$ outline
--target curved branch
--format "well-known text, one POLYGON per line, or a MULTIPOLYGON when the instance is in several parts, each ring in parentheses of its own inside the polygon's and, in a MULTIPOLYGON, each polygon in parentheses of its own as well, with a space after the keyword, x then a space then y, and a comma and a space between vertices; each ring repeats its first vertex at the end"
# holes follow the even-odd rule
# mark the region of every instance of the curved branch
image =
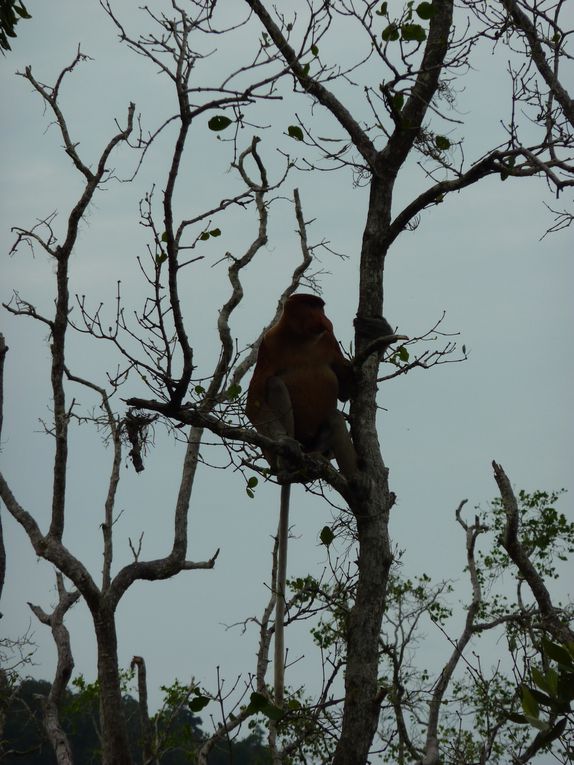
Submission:
POLYGON ((76 558, 69 551, 60 541, 49 535, 44 536, 34 518, 17 502, 2 473, 0 473, 0 497, 15 520, 24 528, 37 555, 54 564, 66 577, 72 581, 91 607, 99 601, 99 591, 86 567, 76 558))
POLYGON ((440 76, 448 49, 453 13, 453 0, 442 0, 442 2, 433 4, 435 11, 430 21, 428 36, 422 60, 415 84, 407 101, 401 112, 394 131, 380 157, 379 168, 383 172, 387 167, 394 176, 411 150, 414 142, 417 137, 430 104, 436 92, 440 76))
POLYGON ((472 588, 472 598, 467 610, 464 628, 449 659, 444 666, 436 683, 430 703, 425 750, 425 754, 422 760, 422 765, 439 765, 439 750, 438 735, 439 719, 444 696, 460 659, 474 632, 474 623, 482 601, 481 589, 476 567, 474 553, 477 536, 487 528, 479 524, 478 517, 471 527, 462 520, 461 511, 467 500, 462 500, 456 511, 456 519, 466 533, 467 564, 472 588))
POLYGON ((113 610, 122 596, 131 584, 137 579, 160 580, 168 578, 182 570, 203 569, 209 569, 214 567, 219 551, 214 554, 210 560, 197 563, 186 560, 187 544, 188 512, 190 499, 199 457, 199 448, 203 432, 203 427, 192 427, 188 437, 188 442, 182 470, 182 475, 175 510, 173 546, 171 552, 165 558, 149 561, 137 561, 122 568, 112 581, 106 596, 113 610))
POLYGON ((559 618, 548 591, 542 578, 532 563, 520 541, 518 534, 519 528, 519 515, 518 504, 509 480, 501 465, 493 461, 492 465, 495 479, 499 488, 501 498, 507 521, 506 526, 500 538, 500 542, 528 584, 536 600, 545 625, 558 640, 564 643, 574 641, 574 632, 559 618))
POLYGON ((349 135, 357 149, 371 168, 374 168, 377 153, 373 144, 365 132, 344 105, 337 99, 335 95, 312 77, 307 74, 297 55, 263 5, 259 0, 245 0, 249 6, 258 17, 303 89, 330 111, 349 135))
POLYGON ((59 602, 52 614, 48 614, 39 607, 30 603, 28 605, 40 622, 50 627, 56 645, 58 657, 55 677, 48 695, 44 700, 43 719, 44 726, 59 765, 72 765, 73 761, 71 748, 66 734, 61 725, 59 715, 59 707, 74 667, 74 662, 71 650, 69 632, 64 623, 64 615, 80 597, 79 591, 68 592, 65 588, 62 573, 56 573, 59 602))
POLYGON ((574 100, 570 97, 568 92, 562 85, 560 81, 548 63, 535 26, 521 9, 516 0, 500 0, 511 18, 515 26, 523 32, 527 40, 534 63, 552 93, 562 108, 564 114, 574 128, 574 100))

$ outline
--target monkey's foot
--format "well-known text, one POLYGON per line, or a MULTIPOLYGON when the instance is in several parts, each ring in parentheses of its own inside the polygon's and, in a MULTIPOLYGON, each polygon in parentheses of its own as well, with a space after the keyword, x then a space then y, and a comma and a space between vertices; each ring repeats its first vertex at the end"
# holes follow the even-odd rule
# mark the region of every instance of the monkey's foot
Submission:
POLYGON ((282 447, 278 461, 284 465, 290 461, 296 462, 302 460, 303 456, 301 445, 296 439, 289 436, 284 436, 277 439, 277 443, 282 447))

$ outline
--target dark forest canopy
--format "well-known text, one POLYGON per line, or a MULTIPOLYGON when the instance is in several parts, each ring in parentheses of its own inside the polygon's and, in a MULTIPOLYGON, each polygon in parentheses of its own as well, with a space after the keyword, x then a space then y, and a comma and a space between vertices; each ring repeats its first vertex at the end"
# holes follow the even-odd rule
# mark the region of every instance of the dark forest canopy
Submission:
MULTIPOLYGON (((42 680, 26 679, 20 684, 9 700, 3 738, 0 743, 0 761, 9 765, 56 765, 56 759, 42 726, 42 704, 50 690, 50 683, 42 680)), ((87 765, 97 765, 101 762, 99 737, 96 726, 98 701, 92 687, 80 681, 78 693, 67 691, 62 710, 61 721, 71 745, 75 762, 87 765)), ((174 714, 163 715, 159 712, 154 719, 158 732, 164 741, 164 753, 158 761, 162 765, 184 765, 207 737, 201 727, 201 719, 186 708, 181 708, 174 714)), ((256 727, 250 735, 239 741, 219 743, 210 754, 208 759, 209 765, 222 765, 231 761, 237 765, 264 765, 271 762, 270 755, 262 745, 262 733, 256 727)), ((127 722, 132 757, 137 761, 142 762, 141 728, 137 701, 126 693, 123 698, 124 711, 127 722)))

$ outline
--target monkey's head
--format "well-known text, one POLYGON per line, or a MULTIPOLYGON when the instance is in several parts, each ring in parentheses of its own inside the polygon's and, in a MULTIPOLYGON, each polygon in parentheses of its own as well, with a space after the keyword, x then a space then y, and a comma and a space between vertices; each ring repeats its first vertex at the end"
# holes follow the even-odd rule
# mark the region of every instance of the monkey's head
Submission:
POLYGON ((292 332, 302 336, 318 335, 327 330, 332 331, 333 327, 329 319, 325 316, 324 309, 325 302, 318 295, 298 293, 290 296, 284 304, 282 320, 286 322, 292 332))

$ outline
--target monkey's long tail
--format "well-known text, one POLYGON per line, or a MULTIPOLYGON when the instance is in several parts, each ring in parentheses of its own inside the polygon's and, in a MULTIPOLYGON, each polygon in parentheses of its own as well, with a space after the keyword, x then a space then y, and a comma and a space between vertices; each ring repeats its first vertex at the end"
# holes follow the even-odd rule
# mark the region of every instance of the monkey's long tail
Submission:
POLYGON ((280 512, 278 531, 278 554, 276 586, 275 632, 274 641, 274 688, 275 704, 279 707, 283 706, 284 694, 284 669, 285 657, 284 636, 285 600, 289 519, 290 484, 281 485, 280 512))

